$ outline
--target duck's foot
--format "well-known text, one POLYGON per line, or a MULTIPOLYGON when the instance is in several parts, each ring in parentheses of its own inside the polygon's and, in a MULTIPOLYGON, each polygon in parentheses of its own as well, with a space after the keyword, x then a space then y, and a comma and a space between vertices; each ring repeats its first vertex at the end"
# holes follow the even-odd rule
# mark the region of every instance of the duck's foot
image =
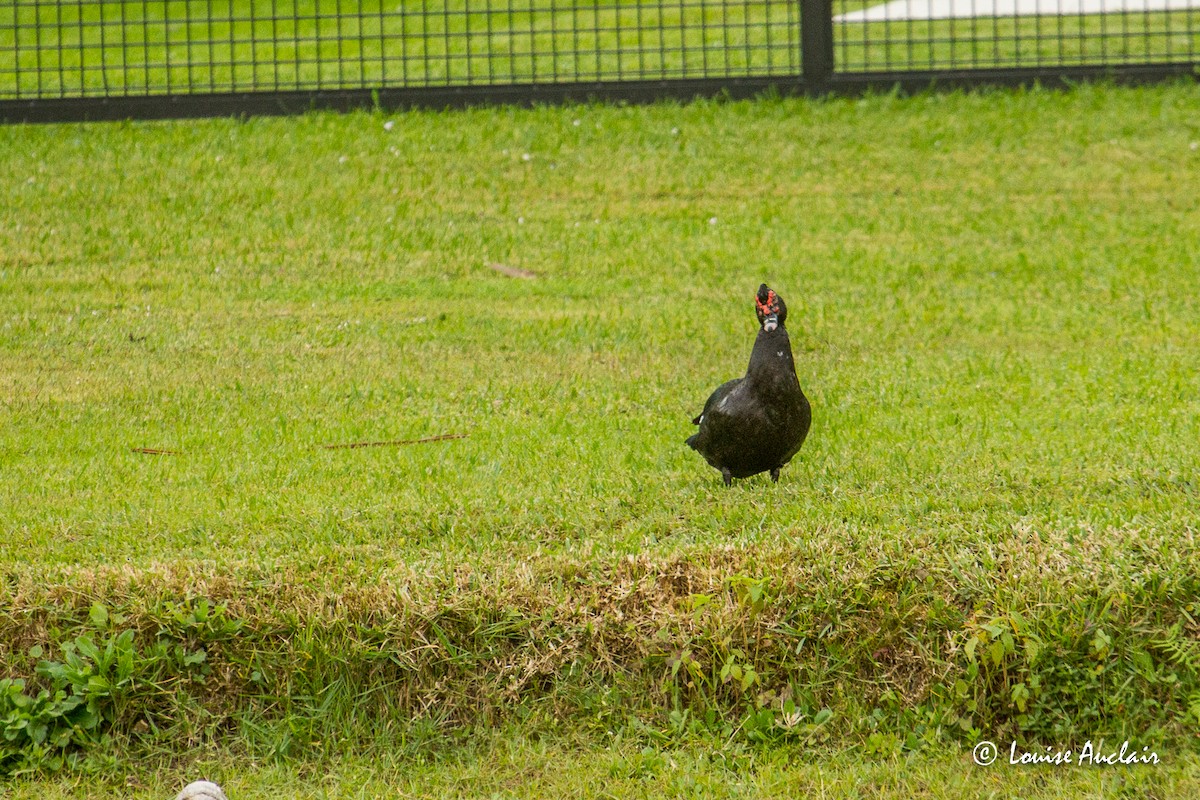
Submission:
POLYGON ((728 468, 723 468, 721 471, 725 487, 730 487, 732 484, 732 474, 728 468))
POLYGON ((771 469, 770 474, 772 481, 777 483, 779 481, 780 473, 780 468, 771 469))

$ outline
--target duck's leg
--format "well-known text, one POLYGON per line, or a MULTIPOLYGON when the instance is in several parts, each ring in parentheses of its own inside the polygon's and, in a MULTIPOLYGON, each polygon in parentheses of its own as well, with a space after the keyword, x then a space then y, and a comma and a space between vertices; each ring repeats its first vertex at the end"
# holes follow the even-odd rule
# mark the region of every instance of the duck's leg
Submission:
POLYGON ((770 474, 772 481, 777 483, 779 481, 780 473, 780 468, 776 467, 771 470, 770 474))
POLYGON ((728 468, 722 468, 721 472, 725 486, 728 487, 732 485, 732 474, 728 468))

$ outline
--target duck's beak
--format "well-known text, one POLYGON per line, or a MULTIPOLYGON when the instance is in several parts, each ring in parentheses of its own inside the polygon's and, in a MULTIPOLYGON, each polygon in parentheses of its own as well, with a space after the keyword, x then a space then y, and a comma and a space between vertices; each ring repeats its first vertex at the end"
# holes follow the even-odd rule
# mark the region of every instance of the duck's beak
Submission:
POLYGON ((777 314, 772 313, 765 316, 763 320, 762 327, 763 331, 768 332, 768 333, 774 331, 778 325, 778 319, 777 314))

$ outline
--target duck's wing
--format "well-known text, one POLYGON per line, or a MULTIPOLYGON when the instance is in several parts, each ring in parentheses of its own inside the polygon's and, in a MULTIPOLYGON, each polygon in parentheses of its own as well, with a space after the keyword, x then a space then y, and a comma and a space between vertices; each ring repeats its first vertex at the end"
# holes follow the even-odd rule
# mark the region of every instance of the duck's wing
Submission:
POLYGON ((715 389, 707 400, 701 413, 691 421, 695 425, 700 425, 703 419, 713 408, 717 407, 721 400, 736 388, 736 386, 742 382, 742 377, 725 382, 715 389))

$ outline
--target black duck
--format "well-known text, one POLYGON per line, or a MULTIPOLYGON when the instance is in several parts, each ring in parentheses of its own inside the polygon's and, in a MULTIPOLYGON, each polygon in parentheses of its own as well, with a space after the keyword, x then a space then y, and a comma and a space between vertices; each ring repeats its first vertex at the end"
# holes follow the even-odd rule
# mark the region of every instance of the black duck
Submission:
POLYGON ((700 415, 691 421, 700 429, 686 440, 688 445, 701 454, 709 464, 721 472, 726 487, 732 484, 732 478, 744 478, 769 470, 773 481, 778 481, 780 470, 801 448, 811 425, 811 407, 799 384, 785 322, 788 311, 783 299, 763 283, 755 296, 757 315, 760 325, 745 377, 723 383, 708 398, 700 415))

